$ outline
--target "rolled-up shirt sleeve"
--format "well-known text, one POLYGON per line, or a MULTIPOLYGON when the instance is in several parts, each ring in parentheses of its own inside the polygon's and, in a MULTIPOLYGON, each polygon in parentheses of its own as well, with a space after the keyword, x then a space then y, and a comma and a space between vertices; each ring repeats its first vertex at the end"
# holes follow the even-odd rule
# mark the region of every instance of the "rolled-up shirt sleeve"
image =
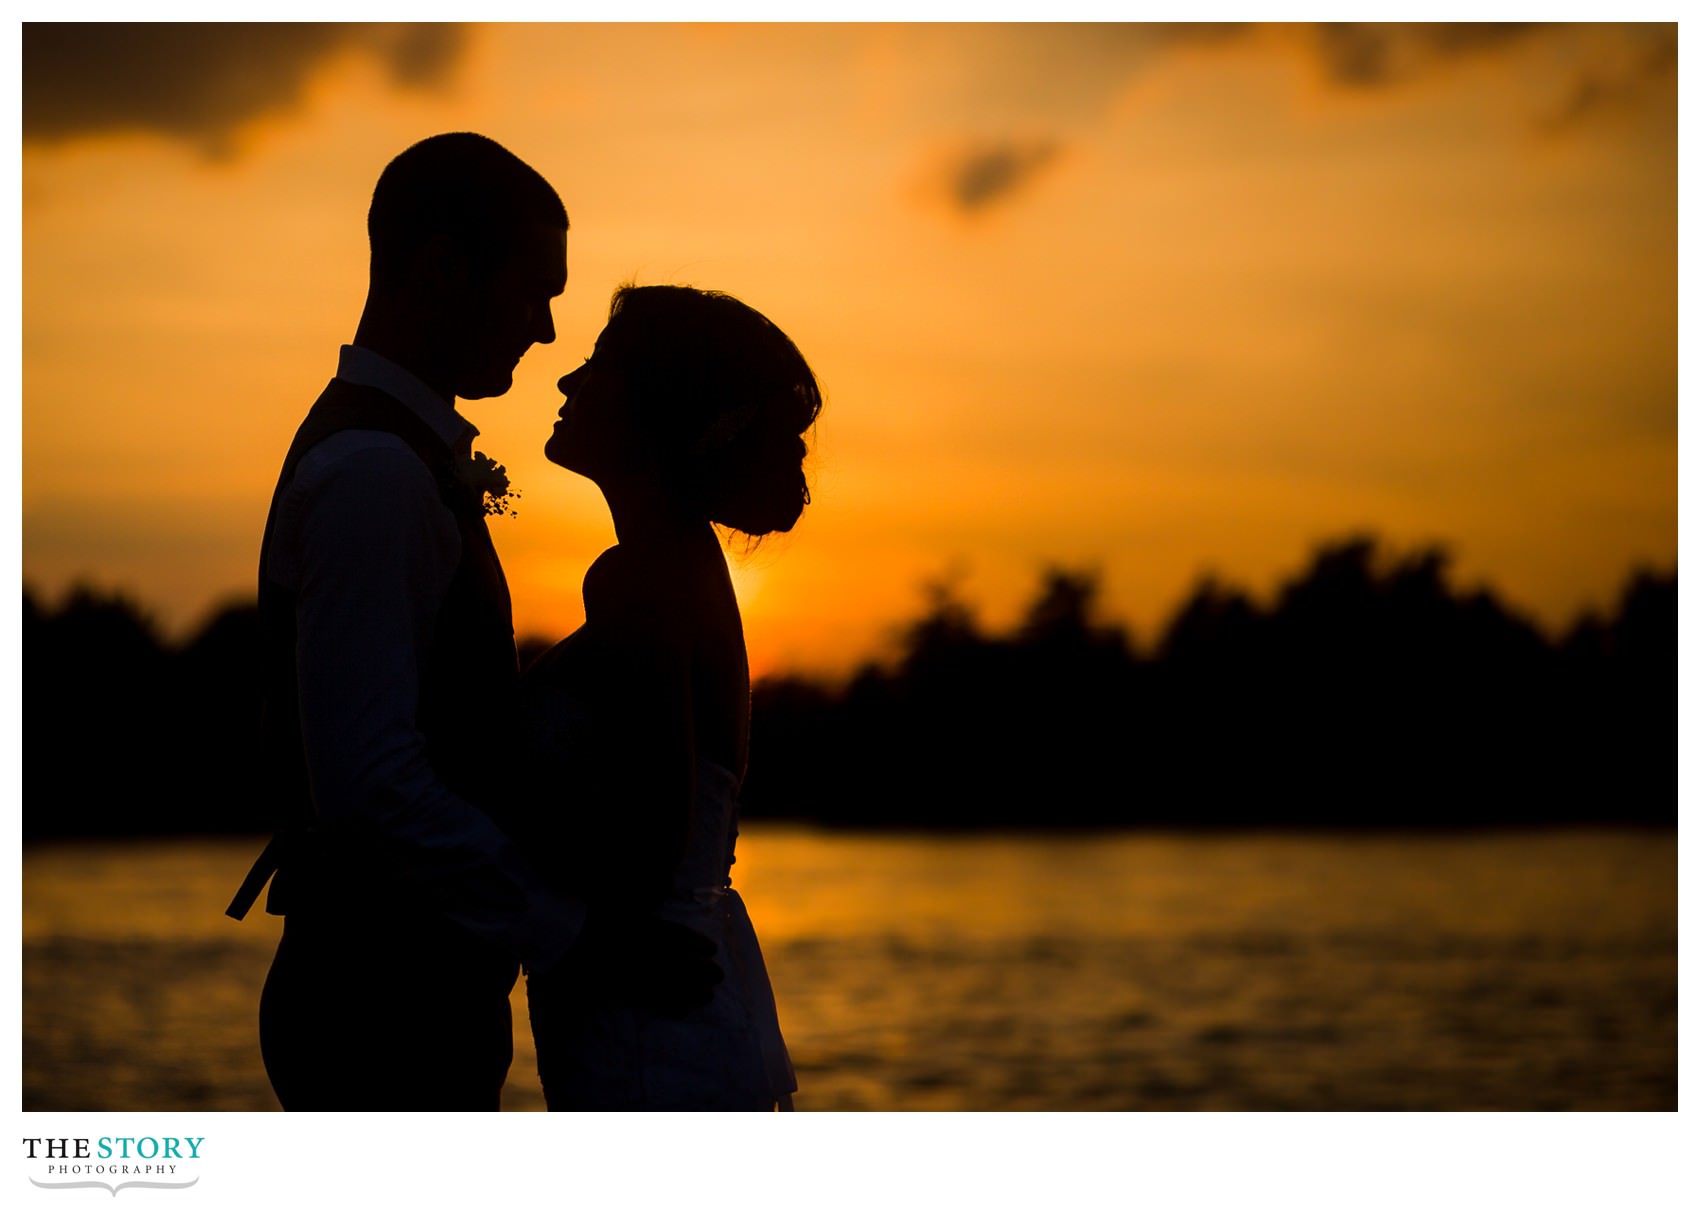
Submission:
POLYGON ((583 907, 546 883, 487 815, 443 785, 429 763, 426 740, 418 725, 420 680, 439 607, 459 561, 460 535, 429 471, 401 440, 374 432, 348 431, 326 440, 303 460, 280 505, 278 529, 268 556, 268 574, 296 593, 297 671, 304 751, 317 813, 325 829, 361 834, 373 840, 450 919, 507 950, 534 971, 546 971, 571 946, 583 922, 583 907))

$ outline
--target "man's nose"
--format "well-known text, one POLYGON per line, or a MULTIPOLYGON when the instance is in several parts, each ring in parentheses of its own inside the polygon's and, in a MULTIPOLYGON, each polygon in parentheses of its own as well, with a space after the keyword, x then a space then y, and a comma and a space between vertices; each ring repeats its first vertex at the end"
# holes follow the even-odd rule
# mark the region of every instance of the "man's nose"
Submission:
POLYGON ((555 339, 556 333, 552 318, 552 310, 546 307, 541 316, 540 334, 536 339, 537 344, 551 344, 555 339))

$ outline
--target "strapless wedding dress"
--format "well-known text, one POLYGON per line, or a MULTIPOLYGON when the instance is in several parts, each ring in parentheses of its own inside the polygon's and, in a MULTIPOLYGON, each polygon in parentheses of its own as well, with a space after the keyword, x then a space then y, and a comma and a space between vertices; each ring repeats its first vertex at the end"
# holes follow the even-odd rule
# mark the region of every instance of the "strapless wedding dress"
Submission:
POLYGON ((780 1030, 774 997, 754 927, 730 876, 737 834, 739 779, 714 762, 698 761, 695 812, 686 853, 678 869, 674 890, 657 913, 714 941, 717 961, 725 974, 709 1004, 678 1020, 634 1007, 592 999, 578 1000, 569 1015, 532 1008, 541 1079, 550 1105, 557 1108, 659 1110, 789 1110, 796 1077, 780 1030))

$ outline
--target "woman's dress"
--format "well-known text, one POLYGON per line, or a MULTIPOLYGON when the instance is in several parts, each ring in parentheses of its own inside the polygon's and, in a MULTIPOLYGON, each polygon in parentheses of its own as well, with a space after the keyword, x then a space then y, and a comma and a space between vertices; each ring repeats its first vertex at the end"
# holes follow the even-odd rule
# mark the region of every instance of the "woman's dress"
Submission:
MULTIPOLYGON (((544 1000, 532 992, 531 1015, 542 1083, 549 1107, 556 1110, 787 1110, 797 1081, 779 1027, 772 987, 750 917, 730 878, 738 827, 739 777, 714 762, 698 760, 688 841, 670 892, 655 913, 705 936, 717 946, 715 960, 725 974, 708 1004, 678 1019, 619 1001, 615 991, 563 989, 552 983, 544 1000)), ((550 767, 565 774, 576 760, 595 762, 580 740, 595 734, 583 706, 562 686, 527 697, 531 737, 554 748, 550 767)), ((571 781, 557 793, 570 814, 571 781)), ((573 857, 579 865, 596 863, 596 854, 573 857)), ((567 829, 564 845, 572 845, 573 831, 567 829)))

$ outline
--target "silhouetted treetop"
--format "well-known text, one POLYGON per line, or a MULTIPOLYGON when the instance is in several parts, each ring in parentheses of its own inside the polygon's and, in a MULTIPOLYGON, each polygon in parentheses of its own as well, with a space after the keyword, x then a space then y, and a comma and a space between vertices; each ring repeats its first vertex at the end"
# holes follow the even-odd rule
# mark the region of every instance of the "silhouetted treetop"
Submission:
POLYGON ((1586 632, 1595 658, 1585 669, 1572 660, 1574 641, 1558 646, 1488 590, 1454 587, 1448 550, 1437 543, 1398 552, 1361 533, 1326 543, 1262 605, 1247 592, 1206 575, 1172 616, 1150 654, 1139 653, 1125 629, 1096 622, 1097 575, 1088 570, 1044 568, 1026 611, 1008 633, 990 634, 948 580, 925 586, 926 605, 889 662, 866 662, 838 692, 793 678, 757 686, 747 805, 757 811, 872 824, 1468 825, 1567 820, 1674 821, 1674 722, 1661 689, 1632 679, 1632 651, 1668 679, 1675 655, 1674 578, 1642 574, 1627 589, 1617 619, 1586 632), (826 788, 808 770, 832 772, 826 788))

